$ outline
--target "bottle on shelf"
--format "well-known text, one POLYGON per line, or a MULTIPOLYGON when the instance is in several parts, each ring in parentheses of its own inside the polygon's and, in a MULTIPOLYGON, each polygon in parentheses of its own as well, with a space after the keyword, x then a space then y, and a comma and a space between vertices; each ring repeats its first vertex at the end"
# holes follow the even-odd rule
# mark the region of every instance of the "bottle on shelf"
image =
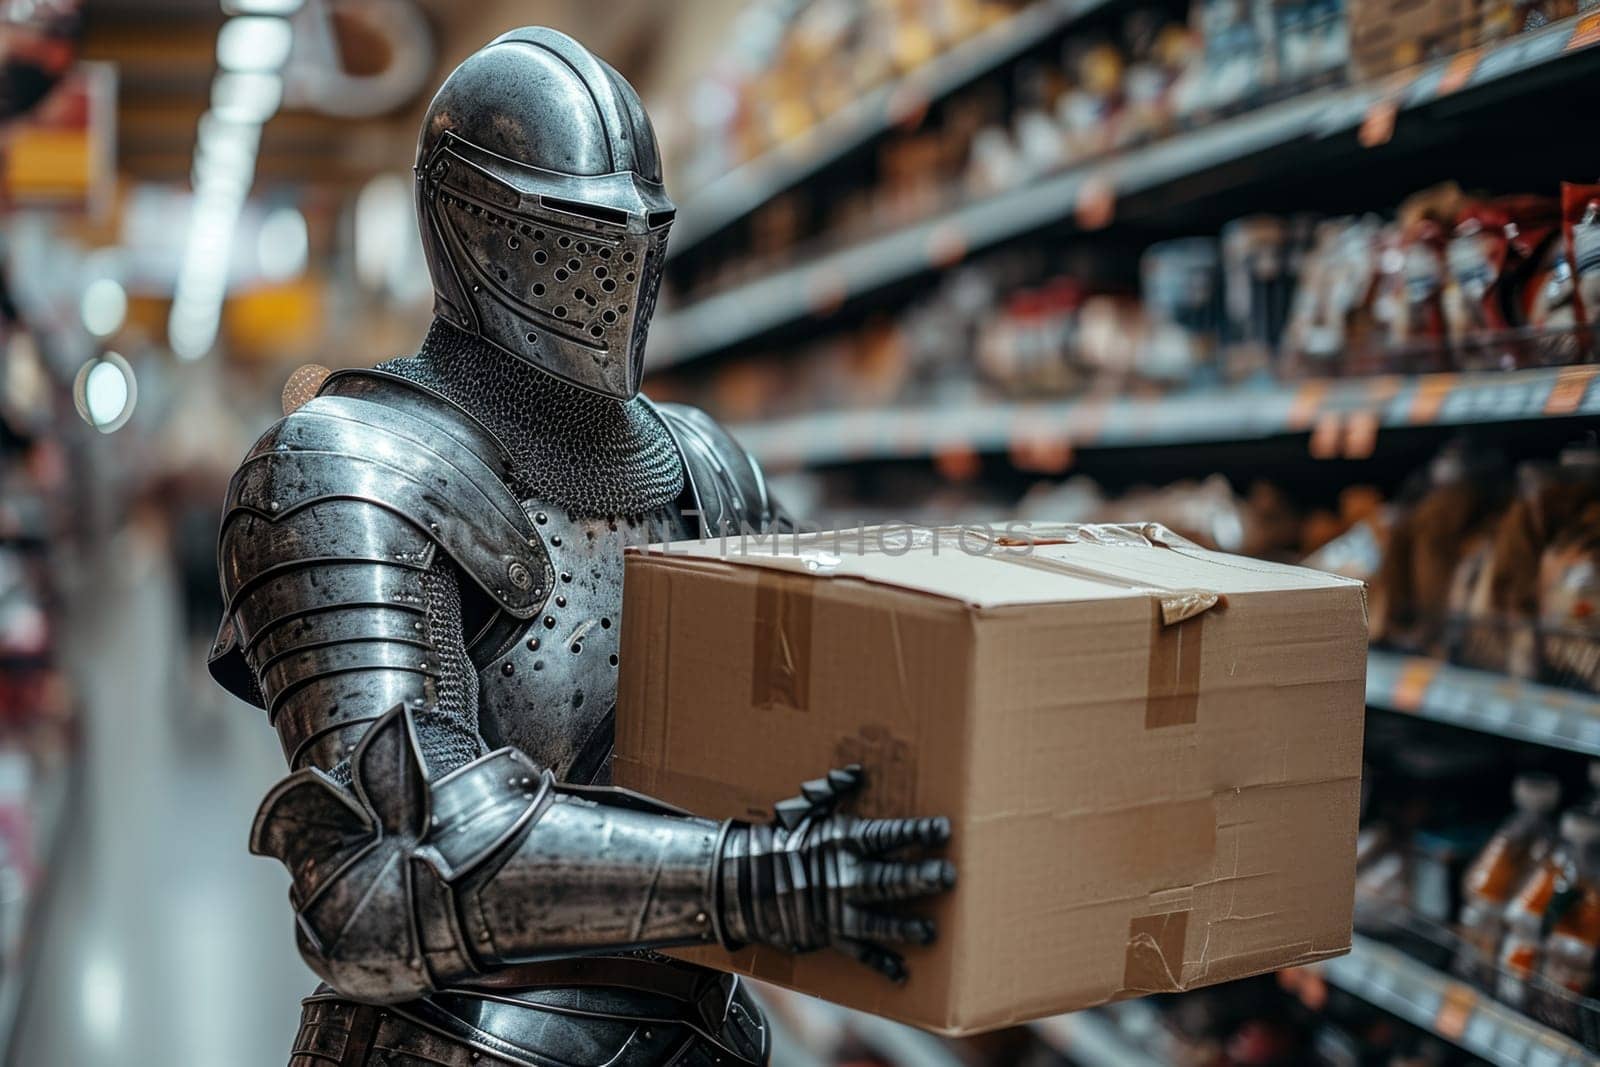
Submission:
MULTIPOLYGON (((1600 847, 1600 814, 1580 809, 1566 811, 1560 822, 1560 841, 1540 863, 1536 863, 1506 908, 1496 992, 1500 999, 1520 1008, 1529 1002, 1529 980, 1543 969, 1546 922, 1564 916, 1585 883, 1579 868, 1581 857, 1590 856, 1584 869, 1594 874, 1592 854, 1600 847)), ((1596 937, 1600 940, 1600 915, 1595 915, 1596 937)), ((1583 916, 1578 916, 1578 937, 1582 937, 1583 916)), ((1557 963, 1558 971, 1571 964, 1557 963)), ((1593 906, 1600 910, 1600 899, 1593 906)))
POLYGON ((1487 972, 1500 945, 1507 904, 1532 867, 1546 859, 1556 839, 1554 816, 1560 797, 1560 783, 1553 775, 1532 771, 1516 776, 1511 790, 1514 810, 1468 867, 1463 878, 1463 897, 1459 923, 1464 946, 1457 960, 1457 971, 1470 977, 1487 972))
POLYGON ((1590 807, 1568 813, 1563 820, 1563 841, 1554 889, 1550 931, 1544 942, 1539 973, 1549 983, 1571 993, 1581 995, 1588 992, 1594 979, 1597 954, 1600 950, 1600 813, 1590 807), (1569 833, 1568 820, 1574 820, 1574 827, 1569 833))

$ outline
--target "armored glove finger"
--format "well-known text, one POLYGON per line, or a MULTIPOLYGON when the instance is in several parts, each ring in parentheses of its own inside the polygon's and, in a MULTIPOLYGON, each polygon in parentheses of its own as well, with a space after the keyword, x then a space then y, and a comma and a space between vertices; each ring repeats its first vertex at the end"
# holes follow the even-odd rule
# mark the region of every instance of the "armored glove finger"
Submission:
POLYGON ((777 804, 772 824, 730 823, 723 837, 716 880, 718 934, 730 948, 751 940, 803 952, 831 945, 898 982, 907 977, 904 961, 887 943, 928 944, 937 932, 930 919, 898 913, 898 904, 949 890, 955 883, 955 866, 946 860, 893 858, 900 849, 937 847, 949 841, 950 825, 945 818, 863 819, 838 813, 839 806, 863 787, 866 775, 856 764, 803 784, 800 795, 777 804))

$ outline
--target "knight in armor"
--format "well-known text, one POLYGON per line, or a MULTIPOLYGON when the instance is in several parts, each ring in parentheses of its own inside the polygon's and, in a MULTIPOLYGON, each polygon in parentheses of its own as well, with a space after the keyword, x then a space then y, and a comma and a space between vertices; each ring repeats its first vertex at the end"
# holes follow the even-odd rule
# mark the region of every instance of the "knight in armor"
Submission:
POLYGON ((436 296, 435 320, 419 353, 366 370, 339 372, 256 442, 229 486, 218 556, 227 607, 210 666, 224 687, 265 709, 291 770, 264 800, 252 829, 251 848, 288 866, 299 951, 324 982, 307 1000, 290 1067, 445 1065, 449 1067, 766 1063, 770 1038, 760 1011, 734 978, 658 955, 659 948, 707 943, 842 950, 895 980, 906 974, 895 944, 929 942, 935 929, 903 903, 950 888, 953 867, 926 854, 949 837, 945 819, 856 819, 840 804, 864 784, 860 767, 828 771, 762 823, 707 820, 609 785, 625 544, 780 521, 757 463, 704 413, 639 396, 645 342, 674 208, 663 190, 654 132, 633 89, 612 69, 566 35, 528 27, 503 35, 455 69, 430 104, 415 167, 419 223, 436 296))

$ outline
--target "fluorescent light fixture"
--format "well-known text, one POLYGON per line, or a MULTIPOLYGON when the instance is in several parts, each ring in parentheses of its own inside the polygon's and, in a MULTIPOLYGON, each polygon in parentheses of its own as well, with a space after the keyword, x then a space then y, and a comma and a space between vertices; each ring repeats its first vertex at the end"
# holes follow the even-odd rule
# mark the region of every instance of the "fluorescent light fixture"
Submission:
POLYGON ((278 207, 269 212, 261 223, 257 244, 258 265, 264 277, 273 281, 284 281, 298 277, 303 273, 307 265, 309 245, 307 224, 302 212, 292 207, 278 207))
POLYGON ((211 97, 211 114, 224 122, 262 124, 274 115, 281 103, 283 94, 283 79, 276 73, 253 71, 223 71, 218 74, 213 83, 211 97))
POLYGON ((136 382, 132 368, 119 353, 108 351, 98 357, 91 359, 82 366, 74 381, 74 401, 80 416, 102 433, 110 433, 122 427, 132 415, 136 399, 136 382))
POLYGON ((124 323, 128 306, 126 293, 122 285, 112 278, 102 277, 89 283, 85 288, 80 299, 80 314, 85 330, 97 337, 107 337, 116 333, 124 323))
POLYGON ((289 16, 301 9, 304 5, 304 0, 222 0, 222 11, 228 15, 260 15, 289 16))
POLYGON ((289 22, 279 17, 256 15, 240 15, 229 19, 219 30, 217 41, 217 57, 220 68, 227 71, 268 72, 280 70, 288 58, 293 40, 293 33, 289 22))

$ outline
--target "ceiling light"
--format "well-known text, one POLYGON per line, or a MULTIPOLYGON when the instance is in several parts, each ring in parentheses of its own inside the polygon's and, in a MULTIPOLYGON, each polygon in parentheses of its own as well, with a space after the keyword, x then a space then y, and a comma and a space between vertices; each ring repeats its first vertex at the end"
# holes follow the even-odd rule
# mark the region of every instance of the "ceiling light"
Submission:
POLYGON ((127 309, 127 297, 123 286, 113 278, 101 277, 89 283, 85 288, 80 299, 80 314, 85 330, 97 337, 108 337, 117 332, 125 321, 127 309))
POLYGON ((291 26, 285 19, 270 16, 243 15, 230 18, 218 31, 217 54, 219 66, 227 71, 276 71, 283 66, 290 53, 293 37, 291 26))

